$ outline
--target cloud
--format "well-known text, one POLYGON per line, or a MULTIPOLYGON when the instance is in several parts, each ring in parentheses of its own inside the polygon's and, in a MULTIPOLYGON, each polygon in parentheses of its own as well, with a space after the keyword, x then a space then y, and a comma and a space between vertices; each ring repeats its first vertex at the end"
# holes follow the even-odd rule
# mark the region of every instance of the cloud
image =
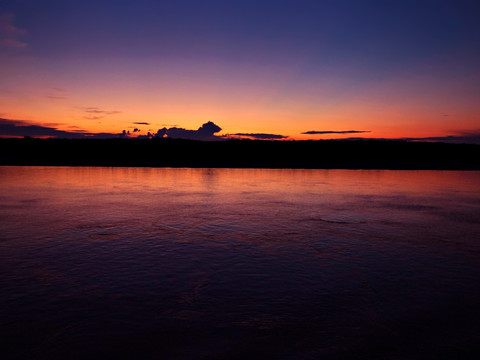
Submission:
POLYGON ((83 117, 86 119, 91 120, 95 120, 103 118, 109 115, 112 115, 121 113, 121 111, 115 110, 106 110, 100 109, 97 107, 84 107, 83 110, 86 114, 87 115, 83 117))
POLYGON ((99 114, 103 114, 108 115, 120 113, 120 111, 115 111, 117 110, 112 111, 102 110, 96 107, 88 107, 84 108, 84 111, 88 113, 99 114))
POLYGON ((248 137, 251 138, 263 140, 277 140, 289 138, 287 136, 275 134, 259 133, 237 133, 235 134, 231 134, 230 136, 248 137))
POLYGON ((64 90, 59 88, 53 87, 49 87, 51 88, 48 88, 46 95, 45 93, 45 98, 52 100, 63 100, 67 98, 67 92, 64 90))
POLYGON ((62 100, 67 98, 65 96, 57 95, 45 95, 46 98, 53 100, 62 100))
POLYGON ((54 127, 50 126, 33 125, 25 121, 2 119, 0 119, 0 136, 36 136, 40 137, 47 136, 63 137, 67 137, 67 135, 74 135, 70 137, 79 137, 76 133, 65 131, 59 130, 54 127))
POLYGON ((0 118, 0 137, 20 137, 24 136, 35 137, 46 137, 69 138, 73 139, 90 138, 112 138, 128 136, 130 134, 125 132, 116 134, 114 133, 94 133, 86 132, 81 129, 77 129, 69 131, 59 130, 51 124, 51 126, 38 125, 32 124, 28 121, 12 120, 0 118))
MULTIPOLYGON (((44 123, 40 125, 28 121, 20 120, 13 120, 0 118, 0 137, 21 137, 25 136, 34 137, 49 137, 79 139, 101 139, 129 137, 134 134, 137 135, 141 130, 135 127, 132 132, 124 130, 120 133, 92 133, 73 125, 68 126, 69 130, 59 130, 57 127, 62 124, 52 123, 44 123)), ((223 140, 238 137, 245 137, 263 140, 279 140, 286 139, 289 137, 277 134, 255 133, 239 133, 222 136, 214 135, 222 129, 212 122, 207 122, 196 130, 189 130, 182 128, 175 127, 158 129, 157 133, 148 132, 146 135, 138 135, 137 138, 160 138, 165 137, 198 140, 223 140)), ((360 138, 358 137, 344 138, 341 140, 349 140, 404 141, 420 141, 475 144, 480 144, 480 129, 477 130, 457 131, 452 135, 432 137, 386 138, 360 138)))
POLYGON ((27 43, 21 40, 21 37, 28 32, 13 25, 14 15, 10 13, 4 13, 0 15, 0 47, 7 48, 23 48, 27 46, 27 43))
POLYGON ((154 137, 162 137, 177 138, 195 140, 218 140, 223 138, 215 135, 214 134, 222 130, 219 126, 210 121, 211 122, 204 123, 201 127, 196 130, 188 130, 183 128, 173 127, 167 129, 166 127, 158 130, 154 137))
POLYGON ((222 129, 217 125, 210 121, 208 122, 203 124, 197 131, 198 134, 202 136, 211 136, 216 133, 221 131, 222 129))
POLYGON ((133 122, 133 124, 140 125, 150 125, 150 123, 146 122, 133 122))
POLYGON ((318 134, 347 134, 364 133, 368 133, 372 131, 367 131, 351 130, 347 130, 345 131, 310 131, 302 132, 301 134, 317 135, 318 134))
MULTIPOLYGON (((50 137, 78 139, 85 138, 110 138, 129 137, 133 134, 138 134, 141 130, 135 127, 132 132, 124 130, 120 133, 95 133, 87 132, 75 126, 69 126, 70 130, 59 130, 56 126, 61 124, 52 123, 39 125, 27 121, 19 120, 12 120, 0 118, 0 137, 21 137, 25 136, 34 137, 50 137)), ((200 140, 220 140, 225 138, 213 135, 222 129, 212 122, 207 122, 196 130, 188 130, 176 127, 159 129, 156 134, 149 133, 146 135, 141 135, 137 138, 143 138, 164 137, 200 140)))

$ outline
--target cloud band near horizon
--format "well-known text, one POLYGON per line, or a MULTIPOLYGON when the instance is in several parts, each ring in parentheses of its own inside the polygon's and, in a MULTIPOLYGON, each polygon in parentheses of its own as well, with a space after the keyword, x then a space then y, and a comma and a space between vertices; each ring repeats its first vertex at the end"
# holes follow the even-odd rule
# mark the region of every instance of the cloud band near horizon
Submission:
MULTIPOLYGON (((59 130, 56 126, 61 124, 50 123, 43 125, 34 124, 29 121, 0 118, 0 137, 50 137, 74 139, 97 139, 120 138, 127 138, 131 135, 129 131, 124 130, 120 133, 96 133, 88 132, 82 129, 69 130, 59 130)), ((218 140, 250 138, 261 140, 282 140, 290 138, 284 135, 263 133, 238 133, 227 135, 214 135, 222 129, 212 122, 207 122, 196 130, 190 130, 178 127, 164 128, 158 130, 157 133, 149 133, 146 135, 140 135, 134 138, 160 138, 164 137, 196 140, 211 141, 218 140)), ((480 144, 480 129, 476 130, 462 131, 452 131, 454 135, 424 137, 380 138, 363 138, 359 137, 351 138, 344 138, 344 140, 350 140, 417 141, 457 143, 480 144)), ((324 131, 315 133, 327 134, 364 133, 371 131, 364 131, 350 130, 348 131, 324 131)), ((139 129, 133 132, 139 132, 139 129)))

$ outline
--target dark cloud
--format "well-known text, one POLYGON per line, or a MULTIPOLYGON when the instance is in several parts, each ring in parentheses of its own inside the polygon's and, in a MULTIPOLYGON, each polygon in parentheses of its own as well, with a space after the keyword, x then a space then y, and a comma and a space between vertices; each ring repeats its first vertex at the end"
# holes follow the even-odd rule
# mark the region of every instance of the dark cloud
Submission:
MULTIPOLYGON (((157 137, 161 137, 160 138, 168 136, 167 135, 167 133, 169 129, 168 129, 164 127, 164 128, 158 130, 156 134, 153 136, 157 137)), ((177 128, 173 128, 171 129, 175 129, 177 128)))
MULTIPOLYGON (((134 133, 139 133, 141 130, 135 127, 132 132, 125 130, 120 133, 93 133, 87 132, 74 126, 69 127, 73 130, 68 131, 64 130, 58 130, 55 126, 61 124, 50 123, 49 126, 33 124, 27 121, 2 119, 0 117, 0 137, 15 137, 19 136, 42 137, 73 138, 106 138, 129 137, 134 133)), ((156 134, 149 133, 145 135, 138 136, 140 138, 166 137, 199 140, 218 140, 224 138, 213 135, 222 129, 212 122, 204 123, 198 130, 188 130, 176 127, 159 129, 156 134)))
POLYGON ((27 46, 27 43, 21 40, 21 37, 27 33, 27 31, 23 29, 16 27, 13 23, 14 15, 10 13, 4 13, 0 15, 0 47, 7 48, 23 48, 27 46))
POLYGON ((133 124, 140 125, 150 125, 150 123, 146 122, 133 122, 133 124))
POLYGON ((222 130, 221 128, 212 122, 207 122, 202 125, 199 129, 195 130, 188 130, 183 128, 173 127, 167 129, 166 127, 158 130, 154 137, 162 137, 177 138, 195 140, 218 140, 223 138, 215 135, 214 134, 222 130))
POLYGON ((287 136, 275 134, 259 133, 237 133, 235 134, 231 134, 230 136, 248 137, 251 138, 263 140, 277 140, 289 138, 287 136))
POLYGON ((128 136, 129 134, 124 132, 119 134, 111 133, 92 133, 86 132, 80 129, 77 129, 70 131, 59 130, 53 126, 34 125, 26 121, 4 119, 0 118, 0 137, 17 137, 21 136, 38 137, 45 137, 68 138, 74 139, 89 138, 112 138, 128 136))
POLYGON ((201 136, 213 136, 213 134, 214 134, 221 131, 222 129, 217 125, 210 121, 208 122, 203 124, 197 131, 197 133, 201 136))
POLYGON ((74 135, 71 137, 82 137, 72 132, 72 133, 66 131, 58 130, 54 127, 47 126, 33 125, 23 121, 3 119, 0 119, 0 136, 39 136, 37 137, 47 136, 64 137, 67 135, 74 135))
MULTIPOLYGON (((31 122, 19 120, 12 120, 0 118, 0 137, 21 137, 25 136, 34 137, 49 137, 79 139, 85 138, 96 138, 100 139, 130 137, 131 135, 130 131, 124 130, 120 133, 92 133, 84 130, 73 125, 67 126, 72 130, 61 130, 57 129, 58 123, 45 123, 41 125, 32 124, 31 122)), ((214 135, 222 129, 212 122, 207 122, 196 130, 187 130, 183 128, 173 127, 160 129, 155 133, 148 132, 146 135, 140 135, 136 138, 152 138, 165 137, 198 140, 223 140, 238 137, 245 137, 264 140, 277 140, 286 139, 289 137, 277 134, 255 133, 240 133, 224 136, 218 136, 214 135)), ((411 141, 424 141, 454 143, 459 143, 480 144, 480 129, 469 131, 457 131, 454 135, 450 135, 441 137, 401 138, 388 139, 384 138, 365 138, 353 137, 342 140, 377 140, 390 141, 394 140, 411 141)), ((140 129, 134 128, 132 133, 139 133, 140 129)))
POLYGON ((366 131, 352 130, 348 130, 346 131, 312 131, 302 132, 301 134, 317 135, 318 134, 345 134, 364 133, 368 133, 372 131, 366 131))
POLYGON ((140 139, 151 139, 156 137, 156 134, 152 133, 149 131, 150 132, 146 132, 148 133, 144 135, 139 135, 135 138, 140 139))

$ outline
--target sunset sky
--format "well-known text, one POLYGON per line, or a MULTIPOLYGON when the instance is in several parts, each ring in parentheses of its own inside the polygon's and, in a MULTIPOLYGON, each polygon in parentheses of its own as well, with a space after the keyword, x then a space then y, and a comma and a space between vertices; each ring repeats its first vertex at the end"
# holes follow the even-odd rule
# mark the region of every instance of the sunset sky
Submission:
POLYGON ((100 1, 2 0, 0 8, 0 136, 14 135, 9 129, 35 125, 64 134, 120 133, 124 130, 143 135, 165 127, 196 129, 210 120, 223 129, 218 134, 261 134, 284 135, 291 139, 316 139, 357 137, 380 138, 441 138, 446 136, 480 138, 480 1, 405 0, 401 1, 326 0, 308 1, 216 1, 104 0, 100 1))

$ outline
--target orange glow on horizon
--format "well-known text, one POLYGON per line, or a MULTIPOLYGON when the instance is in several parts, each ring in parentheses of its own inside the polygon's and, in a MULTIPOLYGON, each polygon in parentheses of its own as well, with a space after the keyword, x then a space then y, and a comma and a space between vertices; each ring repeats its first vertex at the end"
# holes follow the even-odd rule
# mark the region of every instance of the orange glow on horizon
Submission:
POLYGON ((300 72, 298 68, 275 67, 257 67, 234 69, 227 66, 216 68, 210 65, 196 66, 189 64, 165 64, 177 73, 160 70, 149 73, 137 70, 124 74, 126 65, 121 62, 96 65, 74 64, 79 67, 73 71, 70 66, 53 70, 37 59, 23 59, 9 71, 0 70, 0 75, 5 75, 4 91, 0 100, 1 118, 12 120, 23 120, 39 126, 47 126, 66 131, 83 131, 91 133, 119 133, 138 128, 140 136, 165 127, 177 127, 195 130, 210 120, 222 128, 220 135, 243 133, 259 133, 283 135, 295 140, 359 137, 374 138, 389 138, 447 136, 464 131, 477 131, 480 120, 480 106, 473 95, 468 93, 472 85, 468 83, 462 88, 462 81, 456 80, 457 97, 447 92, 447 84, 436 80, 438 86, 434 90, 424 78, 391 79, 348 93, 340 92, 348 83, 348 78, 343 77, 319 79, 315 81, 302 79, 298 88, 290 88, 291 81, 298 80, 300 72), (310 135, 301 133, 309 131, 350 131, 366 131, 359 133, 310 135), (416 87, 422 90, 411 93, 416 87))

